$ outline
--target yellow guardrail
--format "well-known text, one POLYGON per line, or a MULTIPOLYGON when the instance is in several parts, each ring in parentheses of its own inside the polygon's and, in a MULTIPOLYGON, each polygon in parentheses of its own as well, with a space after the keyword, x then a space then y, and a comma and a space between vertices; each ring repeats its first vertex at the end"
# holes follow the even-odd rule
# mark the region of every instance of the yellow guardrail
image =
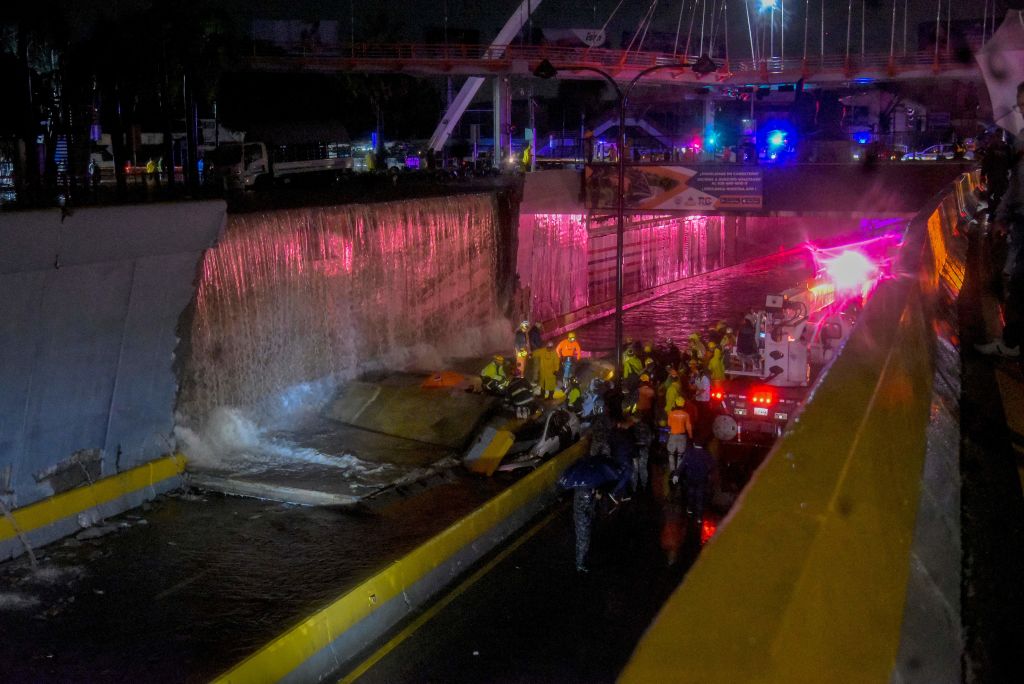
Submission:
POLYGON ((26 534, 73 516, 91 508, 96 507, 183 473, 186 460, 180 453, 159 459, 109 477, 103 478, 91 484, 70 490, 12 511, 10 516, 0 517, 0 543, 21 534, 26 534))
POLYGON ((313 615, 305 619, 215 680, 219 684, 247 684, 280 681, 345 633, 434 570, 440 567, 462 549, 484 535, 539 496, 554 489, 558 477, 565 468, 585 452, 589 442, 582 441, 558 455, 454 524, 346 593, 313 615))
POLYGON ((926 440, 932 380, 933 304, 941 286, 958 293, 963 263, 958 219, 973 188, 974 177, 964 176, 934 210, 917 215, 908 230, 896 278, 882 283, 867 306, 844 350, 818 382, 802 413, 773 449, 726 520, 641 641, 621 676, 621 682, 888 682, 898 651, 926 440))

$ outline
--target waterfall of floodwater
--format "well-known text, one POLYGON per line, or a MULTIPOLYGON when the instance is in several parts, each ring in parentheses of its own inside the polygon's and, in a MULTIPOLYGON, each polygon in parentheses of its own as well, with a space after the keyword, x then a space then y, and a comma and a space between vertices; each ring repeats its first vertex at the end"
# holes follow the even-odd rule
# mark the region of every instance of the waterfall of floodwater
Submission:
MULTIPOLYGON (((520 217, 519 245, 517 263, 522 287, 530 289, 530 315, 536 320, 549 320, 563 314, 612 300, 615 295, 616 273, 616 227, 614 219, 589 219, 581 214, 528 214, 520 217)), ((626 294, 641 291, 725 266, 722 217, 690 216, 629 216, 624 235, 623 264, 623 289, 626 294)))
MULTIPOLYGON (((281 427, 274 422, 309 409, 317 410, 332 396, 338 382, 375 368, 437 369, 445 357, 481 355, 504 344, 509 322, 501 317, 497 256, 498 225, 496 200, 488 194, 378 204, 307 208, 231 216, 224 237, 205 256, 184 363, 179 401, 179 424, 190 434, 205 429, 225 440, 236 434, 241 420, 234 412, 242 408, 263 427, 281 427), (217 422, 218 426, 203 428, 207 421, 217 422)), ((233 441, 243 447, 250 437, 233 441)))

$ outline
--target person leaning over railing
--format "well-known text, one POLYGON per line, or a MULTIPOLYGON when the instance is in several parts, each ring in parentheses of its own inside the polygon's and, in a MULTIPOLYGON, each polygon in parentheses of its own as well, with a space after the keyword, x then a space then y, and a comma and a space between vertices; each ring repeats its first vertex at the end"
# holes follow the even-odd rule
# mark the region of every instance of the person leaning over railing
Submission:
MULTIPOLYGON (((987 355, 996 355, 1008 358, 1018 358, 1020 354, 1024 308, 1024 252, 1021 248, 1024 241, 1024 130, 1018 132, 1014 145, 1014 153, 1007 190, 997 210, 995 228, 996 234, 1008 236, 1009 246, 1006 269, 1010 272, 1003 312, 1005 322, 1002 336, 984 344, 975 345, 976 350, 987 355)), ((1024 81, 1017 86, 1017 108, 1024 111, 1024 81)))

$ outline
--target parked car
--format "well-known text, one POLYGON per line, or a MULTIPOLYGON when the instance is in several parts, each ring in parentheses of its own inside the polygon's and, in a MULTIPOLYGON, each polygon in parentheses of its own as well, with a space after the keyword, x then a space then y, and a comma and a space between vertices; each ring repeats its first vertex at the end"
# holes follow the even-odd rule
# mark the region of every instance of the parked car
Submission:
MULTIPOLYGON (((949 160, 956 158, 956 146, 952 144, 937 144, 919 151, 909 152, 903 155, 902 160, 907 161, 915 160, 924 161, 949 160)), ((974 156, 973 151, 965 150, 962 159, 973 160, 974 156)))

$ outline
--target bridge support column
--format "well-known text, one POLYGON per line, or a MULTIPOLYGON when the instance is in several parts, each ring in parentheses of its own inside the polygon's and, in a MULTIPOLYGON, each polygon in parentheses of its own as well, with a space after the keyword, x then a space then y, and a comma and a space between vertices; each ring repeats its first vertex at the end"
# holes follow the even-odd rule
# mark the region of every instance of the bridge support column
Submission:
MULTIPOLYGON (((714 156, 713 146, 707 143, 715 129, 715 103, 712 95, 706 95, 703 101, 704 119, 704 124, 703 133, 704 139, 702 148, 704 151, 703 158, 709 160, 713 160, 714 156)), ((714 141, 717 145, 717 134, 714 141)))
POLYGON ((494 78, 493 95, 493 104, 494 146, 492 163, 494 168, 500 169, 503 161, 511 152, 511 136, 510 132, 511 118, 511 95, 508 77, 501 76, 494 78))

